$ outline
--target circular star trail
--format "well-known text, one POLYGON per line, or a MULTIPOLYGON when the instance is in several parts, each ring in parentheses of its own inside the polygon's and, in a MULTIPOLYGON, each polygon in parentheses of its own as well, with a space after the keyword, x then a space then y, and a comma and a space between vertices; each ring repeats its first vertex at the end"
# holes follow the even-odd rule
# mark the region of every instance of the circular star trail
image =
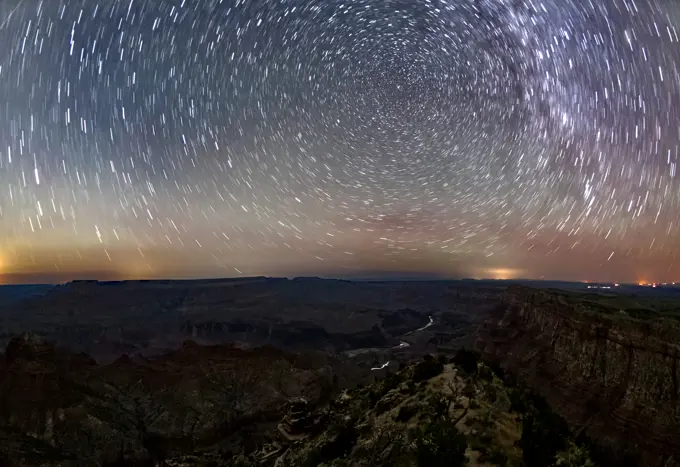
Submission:
POLYGON ((627 280, 633 279, 680 280, 674 252, 680 238, 680 188, 677 172, 680 131, 680 10, 671 1, 583 0, 204 0, 11 0, 0 4, 0 240, 0 271, 5 281, 79 277, 166 277, 317 274, 343 276, 397 273, 439 276, 513 276, 627 280))

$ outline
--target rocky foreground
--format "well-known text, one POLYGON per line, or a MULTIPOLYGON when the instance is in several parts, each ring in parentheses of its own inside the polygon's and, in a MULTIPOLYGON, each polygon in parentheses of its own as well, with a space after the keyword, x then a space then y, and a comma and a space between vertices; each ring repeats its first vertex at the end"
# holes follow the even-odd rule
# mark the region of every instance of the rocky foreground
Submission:
POLYGON ((586 447, 570 442, 565 424, 539 399, 521 387, 504 381, 502 370, 484 365, 476 352, 459 351, 453 359, 429 356, 373 383, 348 389, 353 385, 351 368, 318 354, 290 354, 271 348, 244 350, 223 346, 200 346, 188 341, 180 350, 158 357, 145 359, 124 357, 109 365, 98 365, 86 355, 69 353, 28 334, 13 340, 5 351, 0 369, 0 465, 15 466, 303 466, 394 466, 521 465, 543 467, 561 458, 588 460, 586 447))
POLYGON ((571 441, 565 423, 551 411, 543 401, 524 388, 504 382, 502 370, 492 369, 479 361, 476 352, 460 351, 451 363, 445 358, 426 357, 423 361, 405 367, 381 381, 365 387, 343 392, 326 406, 314 408, 304 400, 292 401, 271 440, 259 449, 248 454, 200 453, 168 460, 168 465, 176 467, 195 467, 225 465, 247 467, 268 465, 280 467, 289 466, 311 467, 322 466, 348 467, 353 466, 448 466, 512 466, 543 467, 551 465, 594 466, 585 444, 571 441))

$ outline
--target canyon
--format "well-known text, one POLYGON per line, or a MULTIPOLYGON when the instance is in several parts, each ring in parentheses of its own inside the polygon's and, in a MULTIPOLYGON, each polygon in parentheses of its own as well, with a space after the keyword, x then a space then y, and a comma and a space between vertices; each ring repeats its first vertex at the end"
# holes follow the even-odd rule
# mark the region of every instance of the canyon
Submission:
MULTIPOLYGON (((86 457, 94 466, 118 459, 169 458, 204 449, 225 453, 251 453, 256 459, 287 451, 291 460, 301 452, 291 440, 283 440, 275 433, 279 421, 293 430, 311 414, 336 416, 331 403, 345 392, 374 407, 366 413, 391 429, 400 409, 386 417, 372 412, 383 406, 373 397, 399 373, 401 395, 424 400, 431 396, 431 384, 414 377, 417 369, 435 355, 447 378, 463 378, 465 384, 487 394, 481 419, 492 417, 514 426, 511 444, 501 433, 495 446, 517 461, 526 447, 517 448, 527 414, 505 400, 520 391, 541 397, 570 429, 563 439, 586 448, 598 466, 680 467, 680 369, 680 304, 673 290, 592 291, 576 285, 562 289, 488 281, 358 282, 312 279, 251 278, 234 280, 106 282, 86 281, 13 290, 1 296, 0 378, 0 466, 9 458, 22 459, 17 465, 36 465, 37 459, 50 459, 42 465, 66 465, 86 457), (474 376, 476 364, 457 359, 463 347, 480 351, 479 372, 486 380, 474 376)), ((477 435, 467 434, 473 459, 484 445, 477 435)), ((391 386, 384 397, 397 397, 391 386)), ((307 449, 319 440, 311 437, 307 449)))
POLYGON ((680 322, 670 313, 665 313, 642 307, 634 303, 618 307, 624 301, 618 297, 600 299, 597 295, 576 294, 555 290, 546 290, 510 285, 502 301, 480 329, 477 345, 485 358, 500 363, 505 370, 518 376, 546 399, 553 409, 566 419, 575 435, 585 435, 594 440, 602 455, 617 459, 618 465, 626 465, 636 459, 644 466, 680 466, 680 413, 679 394, 680 322))
MULTIPOLYGON (((82 281, 42 288, 19 288, 0 303, 0 347, 5 347, 13 337, 29 331, 66 348, 86 353, 100 362, 112 362, 122 354, 152 356, 178 349, 187 338, 206 345, 227 343, 242 347, 269 345, 288 350, 313 349, 331 353, 341 353, 364 349, 387 349, 395 347, 403 354, 421 355, 436 338, 443 344, 458 341, 473 345, 475 331, 502 294, 503 285, 491 283, 478 284, 452 281, 386 282, 357 282, 311 278, 255 278, 185 281, 134 281, 112 282, 82 281), (404 340, 410 345, 399 347, 404 340)), ((382 364, 380 353, 372 352, 373 363, 382 364)))

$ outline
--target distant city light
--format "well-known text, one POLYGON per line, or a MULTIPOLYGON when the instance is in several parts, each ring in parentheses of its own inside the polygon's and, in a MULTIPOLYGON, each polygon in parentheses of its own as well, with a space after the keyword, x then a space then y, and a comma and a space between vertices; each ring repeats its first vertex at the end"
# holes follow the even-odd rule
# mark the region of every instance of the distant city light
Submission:
POLYGON ((502 280, 515 279, 521 276, 523 270, 511 268, 491 268, 486 271, 489 276, 494 279, 502 280))

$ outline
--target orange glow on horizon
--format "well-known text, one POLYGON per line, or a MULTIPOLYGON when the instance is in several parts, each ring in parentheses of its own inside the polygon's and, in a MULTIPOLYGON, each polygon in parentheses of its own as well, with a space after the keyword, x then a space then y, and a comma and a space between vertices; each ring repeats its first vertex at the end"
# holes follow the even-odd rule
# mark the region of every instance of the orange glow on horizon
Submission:
POLYGON ((515 279, 519 277, 523 270, 511 268, 492 268, 487 271, 491 278, 501 280, 515 279))

